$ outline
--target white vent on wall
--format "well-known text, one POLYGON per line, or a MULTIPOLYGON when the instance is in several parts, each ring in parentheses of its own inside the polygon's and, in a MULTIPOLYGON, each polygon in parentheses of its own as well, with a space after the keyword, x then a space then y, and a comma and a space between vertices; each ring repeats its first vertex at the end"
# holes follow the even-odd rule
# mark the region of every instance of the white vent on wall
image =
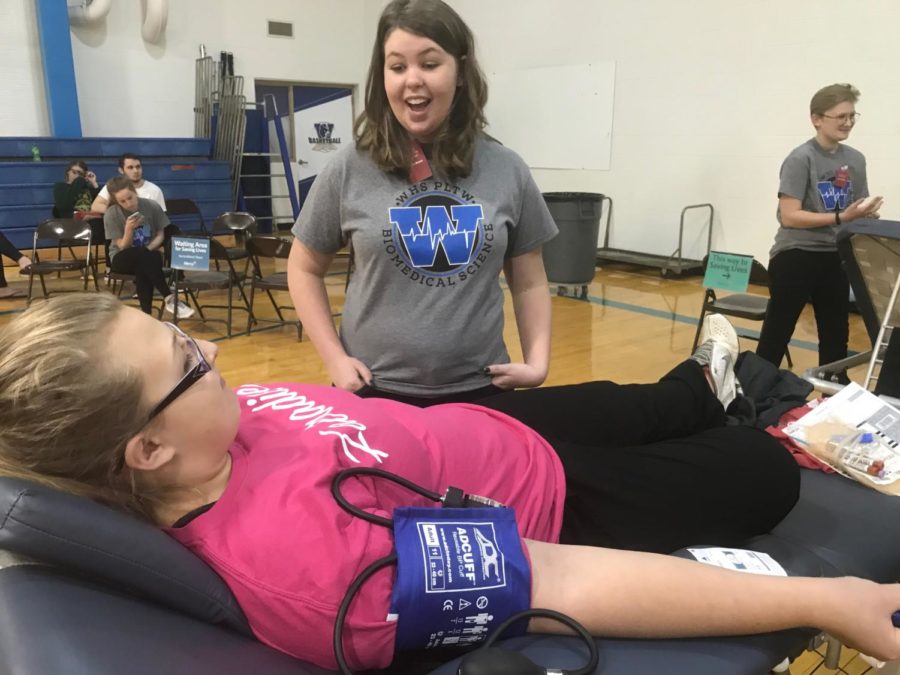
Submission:
POLYGON ((293 37, 293 23, 268 20, 268 36, 291 38, 293 37))

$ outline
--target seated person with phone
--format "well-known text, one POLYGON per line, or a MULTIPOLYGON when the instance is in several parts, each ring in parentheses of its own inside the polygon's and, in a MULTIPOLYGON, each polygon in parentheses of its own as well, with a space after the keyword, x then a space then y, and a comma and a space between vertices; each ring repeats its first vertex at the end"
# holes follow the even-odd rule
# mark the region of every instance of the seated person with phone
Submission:
MULTIPOLYGON (((131 180, 124 176, 116 176, 107 182, 106 187, 110 196, 110 206, 104 216, 105 237, 110 240, 109 252, 111 272, 134 275, 137 293, 142 311, 149 314, 152 310, 152 297, 155 288, 164 297, 166 310, 174 314, 177 300, 171 292, 164 276, 162 252, 168 220, 162 209, 155 201, 139 198, 131 180)), ((183 302, 177 302, 178 318, 188 318, 195 312, 183 302)))

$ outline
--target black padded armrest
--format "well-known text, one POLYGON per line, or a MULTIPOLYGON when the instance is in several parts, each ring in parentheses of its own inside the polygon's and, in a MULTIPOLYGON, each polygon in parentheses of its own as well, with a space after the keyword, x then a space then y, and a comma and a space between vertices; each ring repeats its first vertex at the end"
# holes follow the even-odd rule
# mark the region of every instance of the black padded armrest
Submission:
POLYGON ((71 675, 326 675, 327 671, 297 660, 231 630, 189 617, 156 604, 114 591, 85 579, 70 576, 56 568, 37 565, 21 565, 0 570, 0 670, 0 675, 65 673, 71 675))
POLYGON ((152 525, 83 498, 68 495, 21 480, 0 477, 0 548, 52 564, 152 600, 204 621, 224 624, 247 635, 251 632, 242 611, 227 586, 217 574, 195 555, 152 525))

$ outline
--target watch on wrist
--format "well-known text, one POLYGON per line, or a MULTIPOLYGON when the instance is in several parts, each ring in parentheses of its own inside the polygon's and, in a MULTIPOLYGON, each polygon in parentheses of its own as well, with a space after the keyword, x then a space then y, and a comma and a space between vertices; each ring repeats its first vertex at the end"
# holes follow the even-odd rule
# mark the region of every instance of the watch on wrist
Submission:
POLYGON ((838 227, 842 224, 839 211, 835 210, 835 223, 838 227))

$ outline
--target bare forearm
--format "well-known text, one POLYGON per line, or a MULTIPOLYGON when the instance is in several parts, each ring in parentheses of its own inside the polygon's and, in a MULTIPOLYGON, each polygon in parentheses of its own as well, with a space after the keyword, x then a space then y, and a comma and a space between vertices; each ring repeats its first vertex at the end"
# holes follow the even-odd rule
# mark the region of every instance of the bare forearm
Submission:
POLYGON ((104 213, 107 211, 109 203, 106 199, 104 199, 98 195, 92 203, 91 208, 92 212, 100 213, 104 213))
MULTIPOLYGON (((800 626, 821 626, 827 612, 821 586, 829 581, 820 579, 771 577, 730 571, 699 563, 664 555, 527 542, 535 573, 532 592, 533 606, 557 609, 581 621, 592 634, 604 636, 641 637, 680 637, 758 633, 800 626), (543 567, 552 562, 552 568, 543 567)), ((560 627, 544 620, 533 620, 530 629, 536 632, 561 632, 560 627)))
POLYGON ((831 226, 836 224, 835 214, 833 212, 829 213, 821 213, 802 210, 798 210, 787 214, 782 214, 782 223, 785 227, 797 229, 806 229, 831 226))
POLYGON ((164 234, 165 233, 161 232, 153 238, 147 245, 148 250, 158 250, 163 246, 164 242, 164 234))
POLYGON ((288 264, 288 276, 290 295, 298 316, 306 332, 323 361, 327 364, 333 359, 346 354, 338 336, 331 313, 331 309, 323 279, 313 273, 301 270, 290 264, 288 264))
POLYGON ((525 363, 541 370, 546 374, 549 367, 551 336, 551 301, 546 285, 537 285, 513 294, 513 305, 524 359, 525 363))
POLYGON ((133 229, 126 228, 121 239, 116 240, 116 244, 119 249, 124 249, 132 246, 133 240, 133 229))
POLYGON ((541 383, 546 376, 549 366, 551 326, 551 303, 548 284, 543 262, 541 249, 537 248, 524 254, 507 260, 504 265, 504 271, 511 293, 518 330, 525 363, 541 373, 541 383))

